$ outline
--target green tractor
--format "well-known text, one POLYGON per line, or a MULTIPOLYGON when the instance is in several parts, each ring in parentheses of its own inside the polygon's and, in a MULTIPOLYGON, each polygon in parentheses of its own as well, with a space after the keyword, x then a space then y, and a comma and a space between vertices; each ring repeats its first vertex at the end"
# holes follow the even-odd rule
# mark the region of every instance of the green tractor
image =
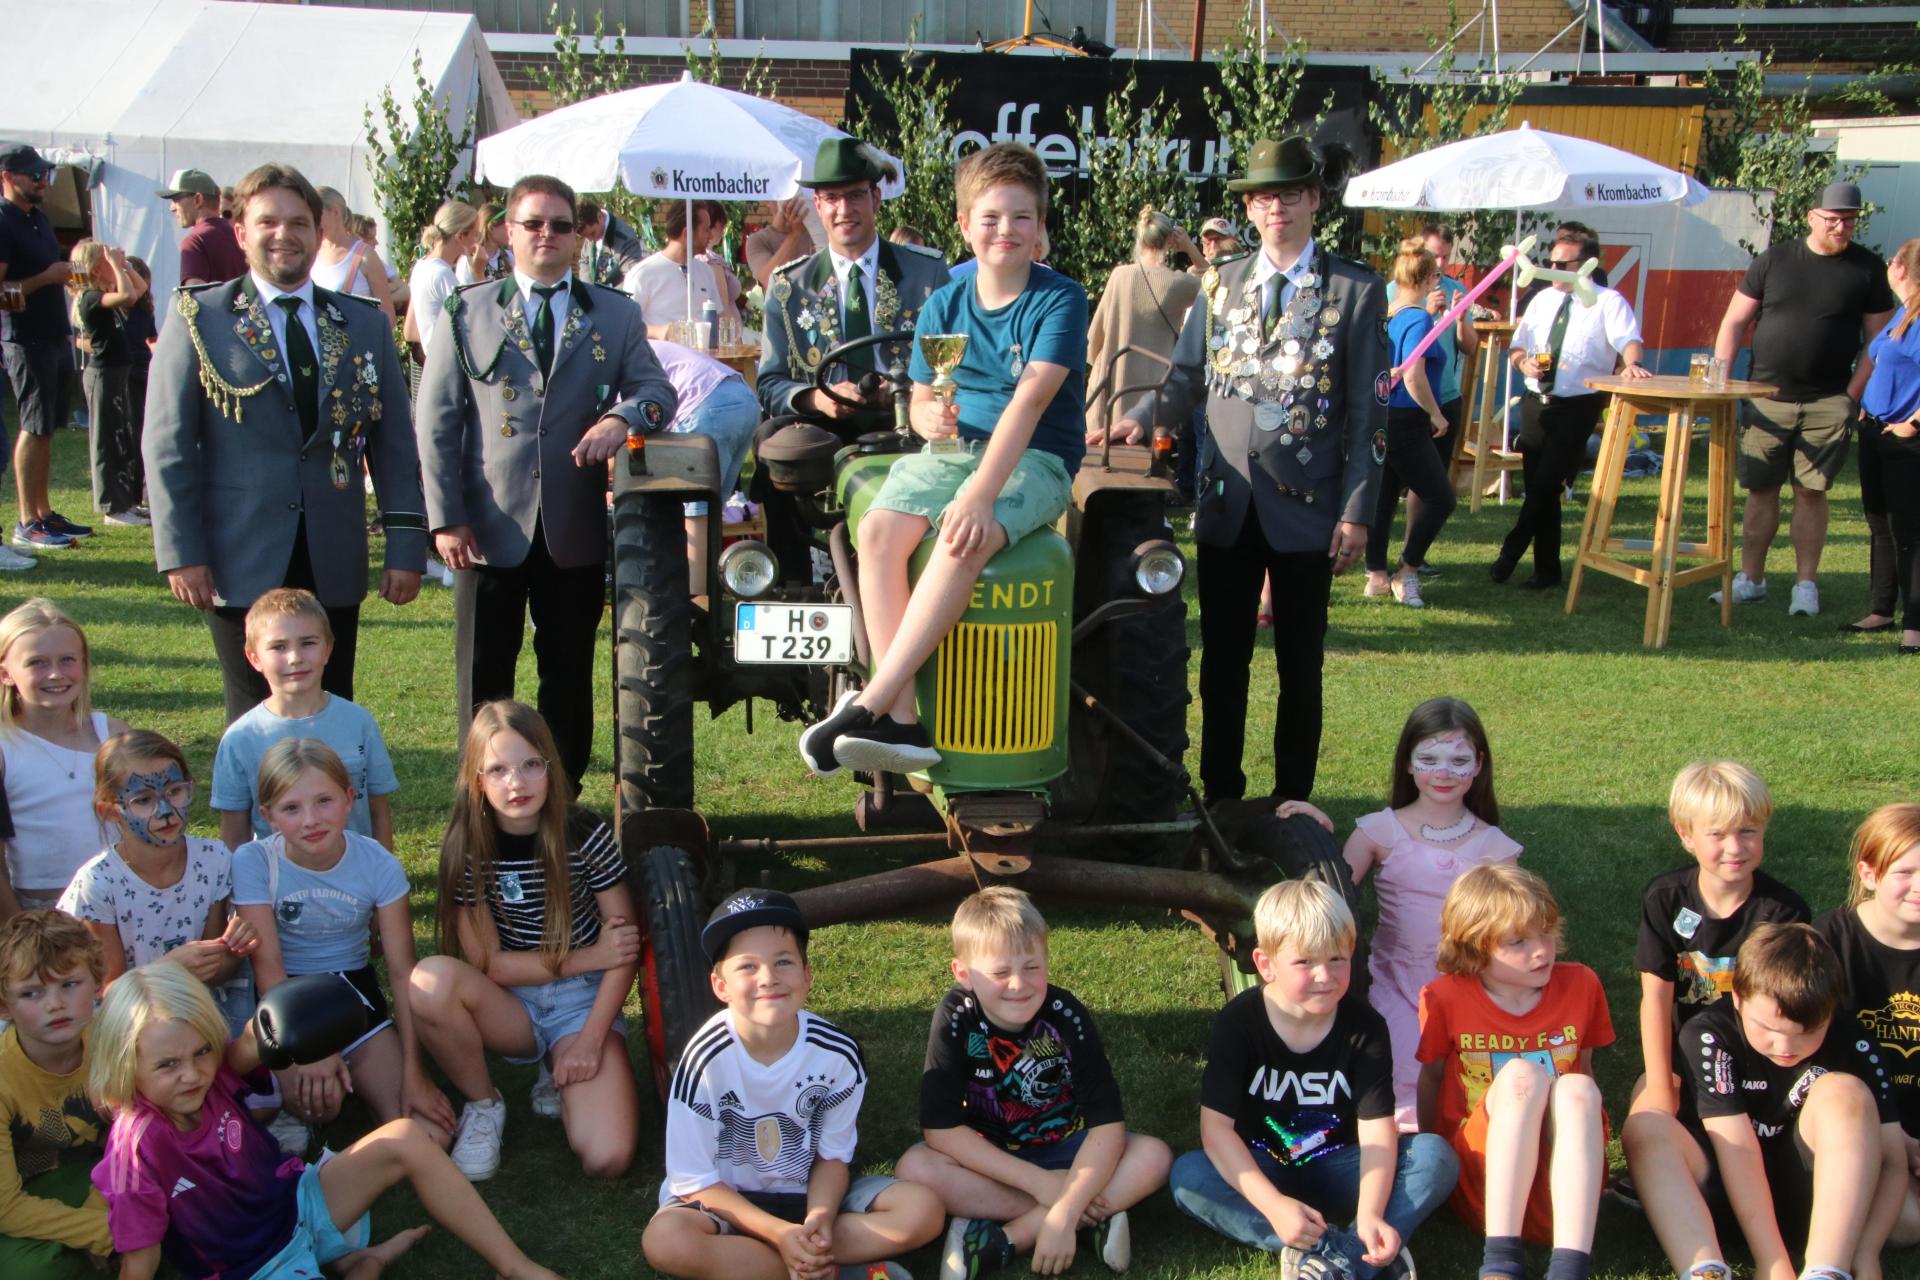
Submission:
MULTIPOLYGON (((698 940, 708 907, 730 889, 735 865, 781 853, 901 847, 940 851, 934 859, 796 893, 811 926, 894 916, 957 900, 990 882, 1009 881, 1045 898, 1165 907, 1193 919, 1219 943, 1230 988, 1251 974, 1251 903, 1265 885, 1282 876, 1317 875, 1352 893, 1332 839, 1307 819, 1278 820, 1264 804, 1215 817, 1204 808, 1185 769, 1188 655, 1183 559, 1169 528, 1171 440, 1105 448, 1084 461, 1062 521, 1004 549, 984 567, 967 612, 917 678, 917 707, 943 759, 915 776, 863 775, 854 814, 860 835, 714 841, 694 809, 694 708, 703 702, 714 715, 744 700, 750 733, 761 701, 790 723, 817 718, 871 669, 858 589, 859 523, 895 462, 919 444, 904 428, 909 382, 899 362, 887 374, 898 426, 846 443, 825 429, 797 422, 771 435, 756 453, 775 487, 793 495, 809 526, 824 581, 789 587, 764 541, 710 536, 708 563, 688 568, 681 504, 703 497, 717 526, 723 503, 713 445, 697 436, 632 436, 614 465, 613 572, 618 830, 645 914, 641 980, 648 1048, 662 1090, 686 1038, 715 1009, 698 940), (1087 845, 1095 858, 1053 852, 1087 845)), ((823 372, 850 351, 911 338, 881 333, 826 352, 815 387, 833 397, 823 372)), ((912 561, 915 579, 934 550, 929 540, 912 561)))

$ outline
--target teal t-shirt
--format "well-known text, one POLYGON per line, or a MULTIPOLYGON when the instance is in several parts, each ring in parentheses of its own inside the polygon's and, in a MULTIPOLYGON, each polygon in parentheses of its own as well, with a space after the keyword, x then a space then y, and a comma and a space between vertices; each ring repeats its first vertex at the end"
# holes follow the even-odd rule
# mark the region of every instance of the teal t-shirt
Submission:
MULTIPOLYGON (((1433 380, 1437 402, 1443 406, 1461 397, 1461 361, 1458 355, 1456 343, 1456 325, 1449 325, 1441 338, 1433 346, 1444 351, 1445 362, 1439 377, 1433 380)), ((1466 285, 1453 277, 1442 275, 1440 285, 1446 296, 1447 307, 1451 309, 1467 291, 1466 285)), ((1389 281, 1387 298, 1389 305, 1394 301, 1398 287, 1389 281)))
MULTIPOLYGON (((930 294, 914 327, 919 334, 966 333, 970 339, 961 364, 953 374, 961 438, 986 441, 1010 400, 1018 377, 1025 364, 1037 361, 1064 366, 1069 374, 1037 422, 1029 447, 1053 454, 1075 473, 1085 453, 1085 403, 1084 384, 1089 316, 1087 294, 1081 286, 1051 268, 1034 264, 1027 287, 1007 306, 991 310, 979 304, 974 276, 956 280, 930 294)), ((931 384, 935 374, 916 342, 909 374, 915 383, 931 384)))

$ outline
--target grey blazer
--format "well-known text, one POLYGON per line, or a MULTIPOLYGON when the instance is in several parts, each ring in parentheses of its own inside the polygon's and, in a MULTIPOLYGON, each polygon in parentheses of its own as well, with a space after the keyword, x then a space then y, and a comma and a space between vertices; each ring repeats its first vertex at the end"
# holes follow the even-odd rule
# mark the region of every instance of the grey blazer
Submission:
MULTIPOLYGON (((769 417, 794 413, 793 398, 811 386, 822 353, 843 340, 838 282, 829 250, 825 249, 775 268, 770 274, 762 331, 762 352, 756 385, 763 409, 769 417)), ((919 246, 894 244, 883 239, 879 244, 873 327, 875 333, 912 328, 929 294, 949 282, 948 267, 939 251, 919 246)), ((891 343, 876 364, 883 368, 894 356, 891 343)))
POLYGON ((677 404, 674 389, 651 350, 639 307, 623 293, 573 279, 566 321, 556 339, 552 376, 540 375, 517 282, 512 276, 467 287, 448 296, 442 329, 430 352, 418 389, 415 413, 430 529, 470 526, 484 561, 494 567, 513 567, 525 560, 538 521, 555 564, 563 568, 602 563, 606 546, 606 466, 579 467, 570 455, 586 431, 608 414, 651 433, 670 424, 677 404))
POLYGON ((1387 409, 1375 393, 1375 380, 1390 364, 1381 277, 1316 245, 1313 268, 1318 288, 1300 288, 1271 337, 1261 334, 1261 290, 1252 285, 1253 254, 1210 269, 1174 350, 1174 367, 1155 411, 1151 394, 1137 402, 1130 416, 1172 428, 1204 401, 1209 431, 1200 453, 1195 528, 1197 542, 1224 547, 1237 540, 1251 502, 1266 541, 1274 551, 1325 551, 1337 522, 1371 523, 1385 449, 1387 409))
POLYGON ((359 463, 363 457, 373 477, 385 535, 385 568, 421 572, 426 560, 426 525, 407 391, 388 322, 371 302, 314 288, 319 341, 321 407, 318 430, 306 437, 292 395, 292 383, 251 275, 234 281, 177 290, 174 316, 162 329, 150 374, 143 439, 157 566, 162 572, 205 563, 213 573, 216 605, 247 608, 262 593, 283 584, 303 514, 318 598, 329 607, 355 606, 369 590, 366 512, 359 463))

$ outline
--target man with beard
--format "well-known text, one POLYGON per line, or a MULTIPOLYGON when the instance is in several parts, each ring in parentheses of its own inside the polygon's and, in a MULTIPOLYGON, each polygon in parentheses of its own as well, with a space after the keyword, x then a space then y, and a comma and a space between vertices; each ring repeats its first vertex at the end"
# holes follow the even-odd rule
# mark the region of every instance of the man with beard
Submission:
POLYGON ((180 244, 180 283, 187 286, 228 281, 247 273, 248 266, 232 222, 220 214, 221 189, 205 172, 191 168, 176 171, 168 188, 155 194, 168 201, 179 225, 187 231, 180 244))
MULTIPOLYGON (((767 291, 757 392, 769 420, 762 425, 755 445, 797 418, 818 422, 850 442, 860 433, 893 428, 890 387, 881 386, 869 397, 858 384, 866 373, 887 370, 895 353, 890 345, 863 349, 829 371, 828 383, 837 394, 859 407, 840 403, 814 390, 814 376, 827 349, 853 338, 912 328, 929 294, 949 282, 948 268, 937 249, 887 242, 875 232, 882 180, 892 177, 892 167, 858 140, 843 136, 820 143, 811 176, 798 184, 812 189, 812 202, 827 231, 827 248, 771 269, 767 291)), ((806 581, 808 574, 805 533, 789 496, 764 487, 752 496, 768 505, 768 540, 788 581, 806 581)))
POLYGON ((144 442, 157 563, 176 598, 206 612, 222 672, 228 723, 266 697, 266 685, 245 658, 244 615, 257 596, 279 586, 312 590, 326 609, 335 645, 321 679, 325 690, 352 701, 359 608, 367 590, 368 556, 361 462, 372 472, 385 533, 385 565, 378 591, 390 603, 403 606, 417 596, 425 561, 427 530, 404 372, 399 367, 389 326, 372 303, 314 287, 309 275, 319 243, 320 196, 303 176, 287 165, 267 164, 249 173, 236 188, 239 235, 250 270, 235 281, 178 290, 175 320, 164 325, 151 370, 144 442))

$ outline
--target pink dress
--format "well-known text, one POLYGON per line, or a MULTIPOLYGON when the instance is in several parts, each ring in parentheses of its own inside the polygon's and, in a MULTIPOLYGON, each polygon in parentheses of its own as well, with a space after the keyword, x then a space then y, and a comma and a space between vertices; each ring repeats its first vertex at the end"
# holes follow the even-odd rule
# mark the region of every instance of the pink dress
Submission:
POLYGON ((1442 846, 1414 837, 1390 808, 1359 818, 1357 828, 1388 854, 1374 868, 1373 877, 1379 904, 1379 922, 1370 949, 1370 1002, 1387 1023, 1392 1043, 1396 1122, 1404 1132, 1416 1129, 1417 1048, 1420 1034, 1418 1011, 1420 990, 1439 975, 1435 964, 1440 934, 1441 907, 1447 892, 1459 876, 1479 865, 1516 861, 1523 848, 1495 827, 1483 824, 1458 845, 1442 846))

